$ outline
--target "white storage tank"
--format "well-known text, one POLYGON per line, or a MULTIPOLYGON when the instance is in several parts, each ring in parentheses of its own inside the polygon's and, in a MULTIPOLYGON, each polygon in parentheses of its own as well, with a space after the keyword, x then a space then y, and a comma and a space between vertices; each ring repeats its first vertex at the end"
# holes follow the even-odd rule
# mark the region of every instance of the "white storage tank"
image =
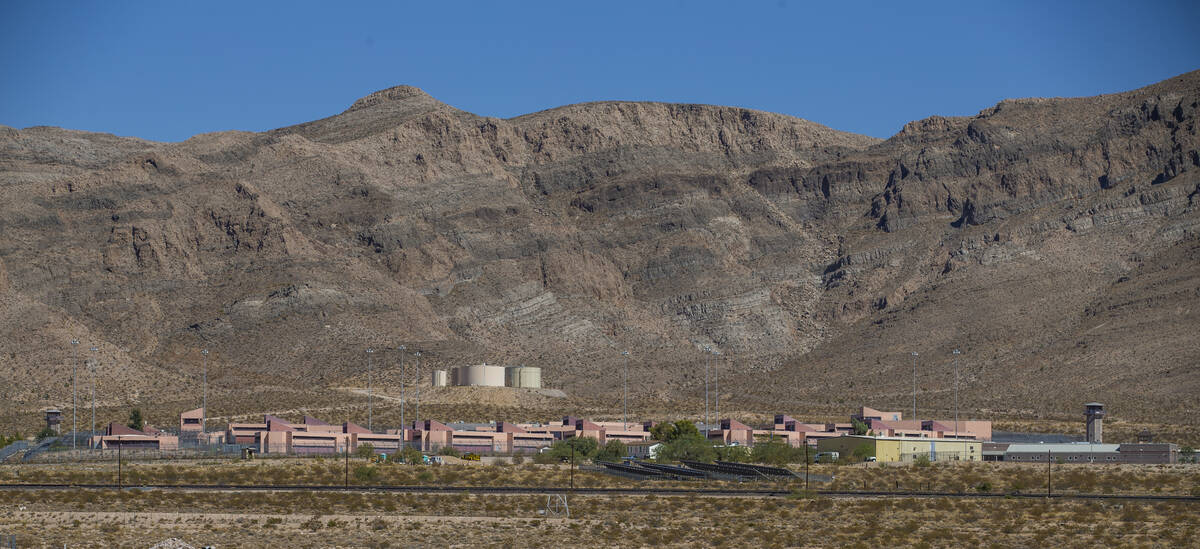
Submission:
POLYGON ((539 367, 517 366, 511 366, 506 368, 506 384, 508 387, 541 389, 541 371, 539 367))
POLYGON ((505 369, 501 366, 483 364, 479 365, 463 366, 454 369, 453 384, 460 386, 484 386, 501 387, 505 386, 505 369))
POLYGON ((448 371, 439 369, 432 372, 432 386, 437 387, 444 387, 448 385, 448 371))

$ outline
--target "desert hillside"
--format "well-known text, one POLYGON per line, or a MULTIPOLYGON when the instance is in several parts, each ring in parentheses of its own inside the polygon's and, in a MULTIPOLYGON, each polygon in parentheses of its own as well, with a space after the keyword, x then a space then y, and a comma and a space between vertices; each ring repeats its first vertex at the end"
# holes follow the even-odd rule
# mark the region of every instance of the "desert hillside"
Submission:
MULTIPOLYGON (((70 403, 71 338, 99 347, 97 371, 106 404, 173 401, 196 382, 201 347, 208 347, 212 390, 245 401, 262 392, 295 394, 364 384, 367 346, 422 348, 425 367, 484 361, 542 366, 547 384, 573 395, 617 395, 622 350, 629 349, 634 398, 665 404, 702 393, 704 345, 721 351, 722 401, 735 408, 802 410, 864 404, 910 406, 913 350, 919 353, 922 408, 946 411, 953 401, 952 349, 959 348, 963 409, 1030 416, 1078 416, 1084 401, 1101 400, 1116 414, 1145 420, 1195 417, 1200 384, 1200 190, 1199 71, 1131 92, 1096 97, 1006 100, 971 117, 935 117, 913 122, 884 142, 787 116, 731 107, 654 103, 605 102, 566 106, 509 119, 477 117, 404 85, 367 95, 336 116, 262 133, 224 132, 164 143, 45 127, 0 130, 0 404, 8 413, 70 403)), ((387 391, 399 383, 398 355, 376 352, 377 386, 387 391)))

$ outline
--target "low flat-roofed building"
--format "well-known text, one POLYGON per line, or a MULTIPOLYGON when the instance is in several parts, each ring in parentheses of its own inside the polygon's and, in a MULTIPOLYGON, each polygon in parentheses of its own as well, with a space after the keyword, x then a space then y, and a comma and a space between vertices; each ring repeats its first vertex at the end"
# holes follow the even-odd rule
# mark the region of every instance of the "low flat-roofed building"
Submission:
POLYGON ((751 427, 730 418, 719 420, 720 428, 708 431, 708 440, 717 444, 724 445, 734 445, 749 446, 753 444, 754 438, 754 429, 751 427))
POLYGON ((119 447, 126 449, 162 450, 174 450, 179 448, 179 438, 153 428, 142 430, 134 429, 122 424, 114 422, 106 426, 104 434, 91 437, 91 447, 103 449, 115 449, 119 447))
POLYGON ((657 457, 658 450, 662 447, 662 443, 654 440, 648 440, 626 443, 627 456, 636 459, 653 459, 657 457))
POLYGON ((1010 443, 1006 442, 982 442, 982 453, 984 461, 1004 461, 1005 454, 1010 443))
POLYGON ((268 423, 229 423, 226 428, 226 444, 243 444, 241 445, 255 444, 257 440, 257 435, 268 430, 268 423))
POLYGON ((899 421, 903 420, 903 416, 901 412, 897 411, 893 412, 882 411, 863 406, 858 413, 851 416, 854 419, 865 423, 871 420, 892 421, 899 421))
POLYGON ((349 436, 343 433, 294 431, 270 431, 260 434, 260 451, 266 453, 280 453, 306 455, 321 454, 336 454, 344 452, 348 449, 353 450, 349 436))
POLYGON ((1121 457, 1118 444, 1086 443, 1077 443, 1015 444, 1010 444, 1005 452, 1004 461, 1024 463, 1045 463, 1049 461, 1065 463, 1121 463, 1121 457))
POLYGON ((1158 464, 1173 464, 1179 462, 1179 446, 1172 443, 1124 443, 1119 445, 1118 450, 1122 462, 1127 463, 1158 464))
POLYGON ((816 448, 821 452, 837 452, 843 457, 850 457, 861 448, 865 456, 873 456, 880 462, 913 462, 923 457, 927 458, 931 461, 982 461, 982 443, 978 441, 953 439, 893 437, 878 437, 854 435, 848 435, 840 437, 821 439, 816 448))

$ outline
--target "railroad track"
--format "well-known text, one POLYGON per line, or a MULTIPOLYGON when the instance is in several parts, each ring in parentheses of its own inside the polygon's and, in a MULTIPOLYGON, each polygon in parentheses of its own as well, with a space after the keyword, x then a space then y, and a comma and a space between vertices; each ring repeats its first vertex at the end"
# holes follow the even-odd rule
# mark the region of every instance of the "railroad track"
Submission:
MULTIPOLYGON (((302 491, 323 492, 449 494, 541 495, 570 493, 580 495, 637 495, 727 497, 786 497, 796 495, 796 491, 779 489, 634 488, 587 488, 496 486, 439 486, 427 485, 405 486, 267 485, 144 484, 119 486, 115 484, 67 484, 32 483, 28 484, 0 484, 0 491, 63 490, 139 490, 217 492, 298 492, 302 491)), ((1168 495, 1153 495, 1042 493, 972 493, 921 491, 877 491, 813 490, 812 494, 820 496, 846 498, 879 497, 893 498, 904 497, 976 499, 1012 498, 1031 499, 1145 501, 1176 501, 1200 503, 1200 496, 1168 495)))

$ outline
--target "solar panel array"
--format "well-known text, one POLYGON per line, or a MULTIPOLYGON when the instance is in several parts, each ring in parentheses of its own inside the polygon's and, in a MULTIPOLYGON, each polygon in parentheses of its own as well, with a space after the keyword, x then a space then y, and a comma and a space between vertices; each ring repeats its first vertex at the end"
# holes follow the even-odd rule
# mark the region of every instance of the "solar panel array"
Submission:
POLYGON ((681 460, 683 467, 644 461, 628 461, 621 463, 606 462, 602 464, 606 472, 638 479, 665 479, 690 480, 710 478, 743 481, 771 477, 796 477, 795 473, 785 468, 720 461, 706 463, 687 460, 681 460))
POLYGON ((616 471, 636 476, 642 478, 660 477, 664 474, 660 471, 622 463, 604 462, 600 464, 610 471, 616 471))
POLYGON ((747 471, 747 474, 758 474, 770 476, 779 476, 792 477, 796 476, 794 472, 788 469, 776 467, 728 462, 717 460, 716 464, 729 467, 736 469, 741 469, 747 471))
POLYGON ((687 460, 681 460, 682 463, 689 468, 707 472, 711 475, 738 480, 745 480, 749 477, 758 477, 759 475, 753 472, 748 474, 742 469, 737 469, 714 463, 712 464, 687 460))
POLYGON ((636 464, 644 468, 656 470, 675 475, 694 478, 706 478, 707 476, 703 471, 682 467, 641 461, 637 461, 636 464))

